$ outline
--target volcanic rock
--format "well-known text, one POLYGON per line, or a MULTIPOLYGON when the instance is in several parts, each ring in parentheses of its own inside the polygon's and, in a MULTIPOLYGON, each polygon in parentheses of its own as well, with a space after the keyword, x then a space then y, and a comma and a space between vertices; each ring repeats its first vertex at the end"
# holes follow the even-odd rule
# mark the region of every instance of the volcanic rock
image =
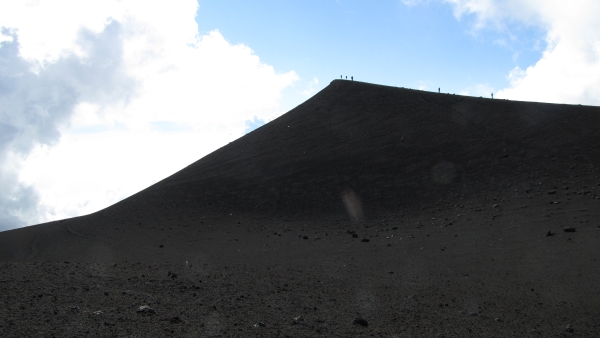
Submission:
MULTIPOLYGON (((543 336, 556 333, 556 321, 576 323, 578 336, 595 336, 600 303, 597 288, 600 272, 596 258, 600 243, 590 237, 577 241, 542 241, 539 235, 573 222, 600 224, 598 201, 600 165, 600 109, 595 107, 488 99, 336 80, 296 108, 122 201, 90 215, 0 232, 0 319, 0 337, 168 336, 279 336, 306 337, 365 336, 362 325, 339 319, 360 311, 367 317, 377 316, 377 336, 454 336, 475 337, 528 336, 532 327, 543 336), (165 310, 165 319, 129 317, 126 309, 141 303, 165 310), (347 232, 365 227, 358 238, 373 239, 376 245, 355 245, 347 232), (179 271, 187 260, 189 264, 177 278, 165 278, 164 271, 179 271), (252 325, 266 318, 272 323, 256 332, 252 325), (301 311, 306 319, 295 325, 285 325, 301 311), (500 325, 484 314, 504 314, 500 325), (168 325, 174 317, 185 318, 185 325, 168 325), (477 311, 478 316, 456 315, 477 311)), ((171 151, 176 152, 197 151, 192 143, 171 151)))

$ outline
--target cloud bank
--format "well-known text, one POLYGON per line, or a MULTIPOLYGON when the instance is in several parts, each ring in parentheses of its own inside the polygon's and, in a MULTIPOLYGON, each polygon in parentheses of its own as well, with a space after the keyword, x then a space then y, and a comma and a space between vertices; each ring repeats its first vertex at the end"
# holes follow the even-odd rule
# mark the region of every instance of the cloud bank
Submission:
POLYGON ((243 134, 248 121, 268 121, 282 113, 279 108, 280 93, 299 78, 294 71, 279 73, 264 63, 246 46, 229 44, 217 30, 199 37, 195 20, 197 2, 192 0, 163 3, 136 1, 39 1, 32 3, 5 3, 0 5, 0 182, 0 230, 93 212, 105 207, 146 187, 243 134))
POLYGON ((0 196, 0 229, 25 225, 28 218, 38 214, 40 197, 34 187, 19 180, 19 172, 22 167, 22 162, 37 145, 54 146, 60 141, 60 128, 68 124, 73 109, 80 102, 90 102, 103 106, 127 99, 135 87, 135 81, 125 76, 120 40, 121 28, 117 22, 111 21, 98 35, 82 28, 77 35, 77 41, 81 47, 79 56, 69 53, 48 63, 44 58, 36 60, 28 60, 20 54, 20 40, 16 31, 3 30, 5 38, 0 47, 0 136, 0 181, 2 185, 0 196))
POLYGON ((473 28, 477 30, 489 28, 503 30, 513 24, 539 27, 547 32, 545 38, 547 46, 543 52, 540 60, 526 69, 515 68, 507 75, 510 82, 510 87, 500 90, 495 97, 517 100, 580 104, 600 105, 600 65, 600 10, 600 2, 593 0, 577 0, 573 1, 545 0, 442 0, 453 7, 454 14, 459 20, 467 17, 473 19, 473 28))

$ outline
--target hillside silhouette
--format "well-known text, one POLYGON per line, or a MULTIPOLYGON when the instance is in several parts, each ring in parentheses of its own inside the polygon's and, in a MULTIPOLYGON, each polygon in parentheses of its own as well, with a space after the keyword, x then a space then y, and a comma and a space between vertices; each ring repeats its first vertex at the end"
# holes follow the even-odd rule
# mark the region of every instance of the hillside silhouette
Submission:
MULTIPOLYGON (((107 295, 98 300, 88 291, 77 291, 89 306, 110 308, 107 324, 91 333, 112 335, 127 327, 117 318, 138 318, 134 310, 114 305, 124 301, 142 306, 147 302, 172 316, 167 321, 143 317, 154 336, 166 333, 217 336, 276 334, 339 336, 381 334, 468 336, 591 335, 600 331, 593 316, 600 310, 597 285, 600 276, 596 257, 600 246, 600 207, 598 169, 600 165, 600 111, 598 107, 511 101, 444 94, 335 79, 330 85, 294 109, 129 198, 93 214, 0 233, 0 260, 9 277, 0 286, 5 301, 16 292, 34 296, 35 286, 18 291, 20 279, 37 277, 37 289, 53 282, 62 298, 70 299, 57 307, 59 313, 73 305, 68 291, 74 284, 58 277, 72 272, 78 284, 104 280, 107 295), (140 300, 131 302, 131 296, 118 290, 136 288, 140 300), (142 295, 160 293, 163 287, 171 302, 142 295), (198 305, 197 294, 210 300, 209 304, 198 305), (369 321, 369 327, 354 320, 358 315, 369 321), (179 310, 189 308, 192 298, 199 310, 179 310)), ((64 321, 92 326, 101 319, 64 315, 64 321)), ((17 336, 32 332, 3 325, 1 333, 17 336)), ((58 334, 84 334, 74 327, 48 329, 58 334)), ((28 306, 15 312, 30 316, 38 311, 28 306)), ((130 325, 140 334, 142 323, 131 319, 130 325)))

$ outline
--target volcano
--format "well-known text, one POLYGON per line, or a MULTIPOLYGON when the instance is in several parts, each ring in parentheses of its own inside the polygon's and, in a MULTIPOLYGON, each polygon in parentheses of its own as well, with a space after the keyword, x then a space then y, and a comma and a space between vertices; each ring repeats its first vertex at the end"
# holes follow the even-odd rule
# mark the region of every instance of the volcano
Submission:
POLYGON ((0 310, 0 333, 7 337, 36 336, 221 336, 426 336, 495 337, 518 336, 592 336, 600 334, 599 254, 600 250, 600 111, 598 107, 511 101, 436 93, 335 79, 329 86, 289 112, 125 200, 93 214, 0 233, 0 298, 6 306, 0 310))

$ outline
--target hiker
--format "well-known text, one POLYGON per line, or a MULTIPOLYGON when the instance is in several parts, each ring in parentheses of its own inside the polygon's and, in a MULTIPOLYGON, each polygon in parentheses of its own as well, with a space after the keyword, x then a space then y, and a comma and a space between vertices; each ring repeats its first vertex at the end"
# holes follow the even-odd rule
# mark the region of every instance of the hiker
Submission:
POLYGON ((353 76, 351 76, 351 81, 353 81, 353 76))
POLYGON ((491 93, 491 97, 493 100, 493 93, 491 93))
POLYGON ((346 79, 347 81, 347 76, 345 77, 346 79))
POLYGON ((440 88, 438 88, 438 93, 440 93, 440 88))
POLYGON ((343 77, 344 76, 340 75, 340 79, 343 79, 343 77))

